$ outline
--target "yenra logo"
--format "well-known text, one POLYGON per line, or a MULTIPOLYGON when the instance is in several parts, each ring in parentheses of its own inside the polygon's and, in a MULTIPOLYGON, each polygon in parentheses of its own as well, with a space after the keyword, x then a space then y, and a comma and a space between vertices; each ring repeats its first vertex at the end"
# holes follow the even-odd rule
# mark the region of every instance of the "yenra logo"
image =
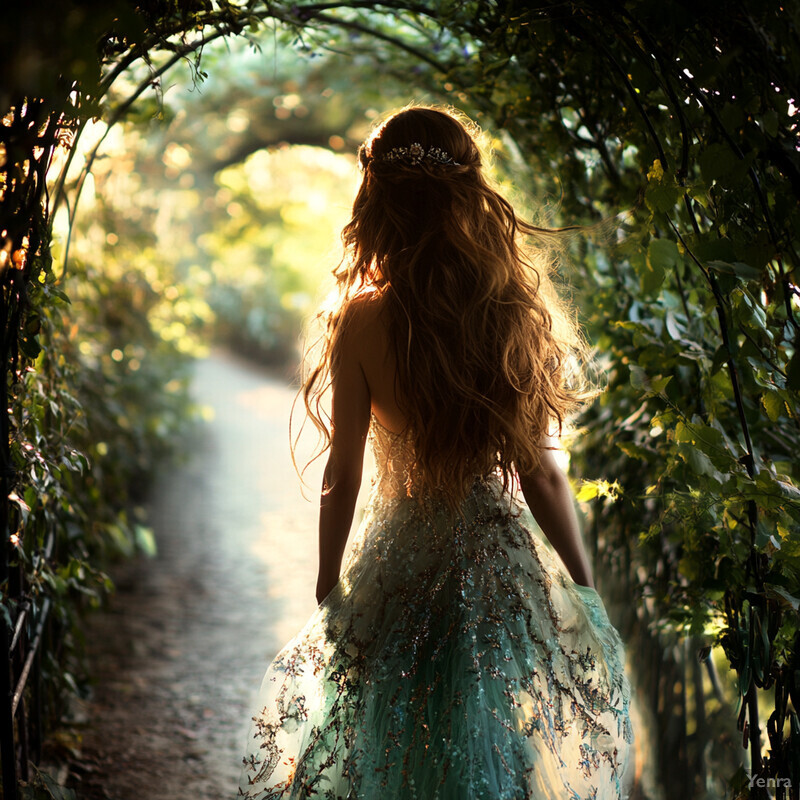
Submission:
POLYGON ((787 777, 765 777, 757 775, 749 777, 749 787, 770 788, 774 789, 779 788, 784 788, 791 789, 791 779, 787 777))

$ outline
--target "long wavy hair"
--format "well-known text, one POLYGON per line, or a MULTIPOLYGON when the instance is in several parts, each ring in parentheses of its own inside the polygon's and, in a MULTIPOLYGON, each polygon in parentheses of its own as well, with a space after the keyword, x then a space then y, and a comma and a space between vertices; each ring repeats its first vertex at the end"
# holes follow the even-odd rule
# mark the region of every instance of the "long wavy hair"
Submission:
POLYGON ((330 383, 331 362, 349 302, 365 293, 380 293, 382 314, 396 364, 395 399, 406 417, 415 456, 411 481, 421 494, 436 493, 454 507, 468 494, 476 477, 499 472, 507 489, 516 471, 523 473, 537 468, 547 435, 560 434, 565 419, 587 394, 579 372, 582 337, 567 307, 554 290, 549 276, 562 248, 564 234, 575 228, 545 229, 523 222, 483 175, 481 154, 470 122, 452 111, 434 107, 406 107, 379 124, 358 151, 363 176, 350 221, 343 230, 344 258, 334 272, 339 293, 335 308, 321 313, 325 331, 301 388, 308 414, 324 437, 320 455, 330 446, 329 422, 320 401, 330 383), (445 152, 451 163, 433 159, 391 158, 398 150, 415 144, 445 152))

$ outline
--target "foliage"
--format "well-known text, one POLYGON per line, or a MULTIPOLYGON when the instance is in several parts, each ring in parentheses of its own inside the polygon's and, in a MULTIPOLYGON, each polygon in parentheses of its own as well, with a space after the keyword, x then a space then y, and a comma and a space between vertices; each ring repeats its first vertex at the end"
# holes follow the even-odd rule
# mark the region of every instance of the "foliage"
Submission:
POLYGON ((188 355, 169 334, 180 321, 157 290, 169 271, 146 242, 125 236, 125 246, 111 248, 105 228, 101 230, 103 243, 96 242, 86 230, 74 252, 69 279, 59 282, 49 262, 26 292, 26 300, 35 311, 28 315, 21 347, 30 360, 27 367, 16 372, 12 390, 10 457, 17 474, 26 477, 11 493, 10 523, 15 559, 25 573, 23 601, 38 610, 46 597, 53 601, 50 616, 51 637, 62 643, 57 650, 44 652, 43 670, 51 714, 58 692, 76 689, 76 613, 88 604, 95 606, 112 587, 104 569, 112 557, 155 553, 155 543, 142 508, 146 490, 157 473, 157 465, 167 466, 174 442, 190 419, 188 393, 188 355))
POLYGON ((31 770, 33 774, 32 779, 23 788, 23 796, 24 800, 76 800, 76 796, 74 791, 59 785, 56 782, 49 774, 31 765, 31 770))
MULTIPOLYGON (((586 431, 571 455, 584 475, 596 480, 583 490, 595 546, 604 592, 623 600, 642 599, 620 619, 637 655, 638 678, 653 701, 662 774, 683 794, 719 794, 718 775, 731 782, 731 792, 765 796, 758 783, 749 785, 733 745, 720 755, 708 746, 713 730, 724 729, 728 697, 715 668, 720 646, 734 672, 739 718, 754 776, 800 784, 800 632, 800 492, 797 459, 800 376, 797 279, 800 177, 795 110, 800 73, 796 6, 744 1, 721 12, 712 4, 686 5, 634 0, 609 5, 583 0, 571 4, 490 0, 329 4, 165 2, 109 5, 110 12, 89 13, 90 3, 72 3, 89 23, 69 48, 30 46, 40 61, 20 93, 53 99, 37 116, 39 126, 66 110, 66 123, 80 125, 118 77, 125 92, 105 112, 106 120, 120 119, 178 61, 189 60, 199 81, 206 77, 195 58, 205 42, 231 35, 288 37, 310 58, 344 49, 356 73, 400 75, 429 91, 442 92, 506 134, 509 171, 532 192, 559 197, 564 221, 592 222, 631 208, 630 222, 618 241, 599 238, 576 246, 575 294, 607 375, 607 390, 583 419, 586 431), (86 55, 88 42, 100 41, 101 74, 86 55), (83 81, 71 96, 59 74, 83 81)), ((8 236, 5 261, 23 249, 30 263, 47 258, 46 215, 36 216, 41 194, 23 195, 6 176, 2 213, 8 236)), ((35 358, 35 323, 29 311, 13 316, 11 328, 25 357, 35 358)), ((7 154, 31 152, 20 121, 5 130, 7 154)), ((19 297, 19 282, 6 270, 6 297, 19 297)), ((56 303, 46 292, 35 302, 56 303)))

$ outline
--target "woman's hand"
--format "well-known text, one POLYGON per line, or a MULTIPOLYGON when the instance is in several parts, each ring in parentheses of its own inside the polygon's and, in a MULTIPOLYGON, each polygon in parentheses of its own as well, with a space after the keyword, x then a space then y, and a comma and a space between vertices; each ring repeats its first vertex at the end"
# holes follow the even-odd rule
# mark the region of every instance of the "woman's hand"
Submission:
POLYGON ((321 604, 338 582, 338 578, 332 578, 329 576, 323 576, 321 573, 318 577, 316 588, 316 597, 318 604, 321 604))

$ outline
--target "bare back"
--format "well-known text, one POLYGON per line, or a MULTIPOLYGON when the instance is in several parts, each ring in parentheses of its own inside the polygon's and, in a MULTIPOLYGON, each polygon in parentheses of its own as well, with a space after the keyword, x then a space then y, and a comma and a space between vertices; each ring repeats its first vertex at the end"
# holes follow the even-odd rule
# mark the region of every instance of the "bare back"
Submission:
POLYGON ((355 336, 351 338, 357 349, 358 359, 370 392, 371 411, 381 425, 390 430, 399 433, 403 431, 407 424, 407 419, 398 405, 395 395, 395 358, 392 352, 384 319, 381 314, 382 298, 376 294, 371 294, 353 301, 351 306, 352 320, 355 336))

